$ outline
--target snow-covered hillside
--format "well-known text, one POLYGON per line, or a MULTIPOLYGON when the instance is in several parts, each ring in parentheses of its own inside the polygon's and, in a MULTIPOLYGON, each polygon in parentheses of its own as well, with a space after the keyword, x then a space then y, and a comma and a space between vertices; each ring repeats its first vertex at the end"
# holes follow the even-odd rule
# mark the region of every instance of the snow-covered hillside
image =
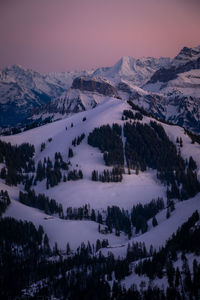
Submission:
MULTIPOLYGON (((132 206, 138 203, 149 203, 153 198, 162 197, 165 199, 165 193, 166 187, 159 182, 154 171, 150 169, 137 175, 132 169, 131 175, 125 174, 121 183, 104 183, 91 181, 91 174, 94 169, 101 171, 105 169, 103 158, 103 154, 97 149, 92 147, 87 144, 87 136, 94 128, 106 124, 111 124, 115 123, 122 124, 121 116, 124 109, 129 109, 129 105, 121 100, 108 98, 92 110, 76 114, 68 118, 12 136, 5 137, 1 137, 2 141, 10 142, 14 145, 26 142, 33 144, 36 150, 35 159, 36 163, 40 160, 49 157, 53 160, 55 152, 60 152, 65 160, 68 161, 68 148, 71 147, 72 140, 83 133, 85 133, 86 137, 81 144, 73 149, 74 155, 70 160, 73 168, 80 168, 83 172, 84 180, 63 182, 56 186, 46 190, 45 180, 35 186, 36 193, 43 193, 55 199, 63 205, 64 210, 68 207, 72 207, 77 208, 88 203, 91 208, 98 210, 106 209, 106 207, 115 205, 125 209, 131 209, 132 206), (42 143, 46 144, 45 148, 41 153, 40 148, 42 143), (52 137, 51 143, 47 140, 52 137), (85 122, 82 118, 86 118, 85 122), (70 126, 73 122, 73 127, 70 126)), ((200 148, 199 144, 191 144, 190 138, 186 135, 181 127, 162 124, 171 140, 175 143, 178 136, 183 139, 183 146, 181 153, 185 159, 192 155, 199 167, 197 171, 200 178, 200 162, 199 158, 200 148)), ((17 196, 15 195, 13 204, 7 212, 8 215, 14 216, 16 207, 16 218, 18 214, 22 205, 17 203, 17 196)), ((184 217, 177 221, 178 226, 186 220, 190 215, 192 211, 184 208, 186 203, 178 203, 178 207, 183 208, 184 217)), ((163 244, 173 231, 173 225, 171 230, 166 231, 166 237, 163 230, 163 244)), ((29 211, 30 213, 30 220, 34 222, 34 218, 31 217, 32 209, 26 208, 25 218, 29 219, 29 211)), ((144 117, 142 122, 148 124, 152 119, 148 117, 144 117)), ((159 218, 160 222, 164 222, 163 226, 169 227, 164 223, 169 221, 164 221, 164 216, 159 218)), ((151 233, 147 232, 146 235, 151 241, 151 233)), ((66 224, 65 221, 58 220, 59 224, 66 224)), ((150 229, 155 236, 157 235, 155 230, 150 229)), ((52 219, 41 223, 54 222, 52 219)), ((86 221, 82 226, 88 226, 86 221)), ((178 210, 174 213, 178 215, 178 210)), ((42 215, 38 212, 41 217, 42 215)))
MULTIPOLYGON (((130 112, 131 106, 124 100, 84 91, 82 92, 78 89, 70 89, 68 93, 77 94, 87 101, 88 97, 93 97, 99 103, 92 109, 76 113, 61 120, 11 136, 0 136, 1 141, 20 146, 23 142, 35 145, 35 151, 34 159, 36 167, 40 161, 50 160, 55 164, 55 152, 60 153, 65 162, 70 162, 68 171, 62 170, 62 176, 73 169, 81 170, 84 178, 77 180, 63 180, 52 187, 46 185, 46 180, 37 181, 31 186, 35 191, 36 195, 43 194, 56 200, 57 204, 62 204, 64 216, 55 213, 51 214, 43 210, 26 205, 19 201, 19 192, 26 193, 25 186, 21 183, 16 186, 6 185, 4 177, 0 179, 0 190, 7 190, 12 203, 7 207, 2 219, 9 217, 19 220, 32 222, 38 230, 42 226, 49 239, 49 245, 53 249, 54 256, 47 258, 51 261, 57 261, 73 255, 77 249, 84 249, 85 245, 92 245, 95 259, 104 255, 108 260, 114 255, 112 259, 126 260, 128 251, 132 242, 140 248, 144 241, 148 252, 151 246, 158 251, 176 231, 196 210, 200 211, 199 193, 187 200, 181 201, 173 199, 174 208, 170 211, 170 216, 166 217, 169 210, 169 201, 166 196, 167 186, 159 180, 156 171, 148 167, 144 172, 135 168, 129 169, 125 158, 125 173, 121 182, 104 182, 91 180, 92 170, 98 170, 99 174, 106 169, 112 171, 112 166, 105 166, 103 154, 97 147, 93 147, 88 144, 88 136, 94 129, 104 125, 116 123, 122 126, 121 138, 124 152, 127 139, 124 132, 124 123, 134 124, 135 120, 129 118, 125 121, 123 114, 125 110, 130 112), (136 231, 135 227, 131 226, 131 237, 123 229, 118 232, 116 227, 112 232, 108 232, 108 225, 105 221, 108 211, 108 206, 118 208, 126 217, 137 204, 148 206, 152 199, 163 199, 164 207, 148 220, 147 229, 143 232, 142 230, 136 231), (90 212, 92 211, 103 217, 103 224, 91 219, 82 217, 75 219, 65 218, 68 209, 78 212, 82 206, 90 212), (85 135, 79 145, 72 145, 73 141, 83 134, 85 135), (97 248, 98 243, 103 244, 106 239, 106 246, 97 248), (70 245, 70 256, 66 251, 66 245, 70 245), (153 226, 153 217, 156 217, 157 226, 153 226), (69 157, 69 148, 73 149, 73 155, 69 157), (55 255, 57 246, 60 250, 59 255, 55 255)), ((197 176, 200 180, 200 143, 191 143, 191 139, 181 126, 169 125, 156 120, 157 124, 161 124, 170 140, 175 144, 178 151, 184 160, 190 161, 190 155, 197 164, 196 168, 197 176)), ((144 282, 148 283, 149 279, 146 275, 139 276, 135 271, 135 266, 144 260, 143 259, 130 263, 128 275, 121 280, 127 290, 133 283, 137 284, 138 290, 144 282)), ((165 272, 162 279, 154 278, 152 285, 156 284, 161 288, 164 282, 167 288, 167 280, 165 272)), ((33 288, 28 283, 26 293, 36 293, 37 289, 40 289, 43 283, 39 281, 33 288)), ((149 125, 154 119, 145 114, 136 122, 149 125)), ((193 257, 200 261, 199 256, 187 254, 191 267, 193 257)), ((113 273, 108 281, 112 288, 114 281, 117 275, 113 273)), ((2 175, 2 169, 7 165, 5 160, 0 165, 0 174, 2 175)), ((180 254, 175 266, 181 265, 180 254)), ((133 114, 139 112, 132 109, 133 114)), ((140 88, 136 92, 141 93, 140 88)), ((123 96, 125 92, 121 90, 123 96)), ((133 92, 134 86, 131 86, 133 92)))

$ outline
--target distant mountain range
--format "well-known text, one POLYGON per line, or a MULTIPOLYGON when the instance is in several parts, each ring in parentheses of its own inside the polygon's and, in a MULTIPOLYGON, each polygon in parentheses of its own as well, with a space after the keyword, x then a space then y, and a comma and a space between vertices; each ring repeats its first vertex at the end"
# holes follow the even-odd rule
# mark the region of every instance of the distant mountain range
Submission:
POLYGON ((199 299, 200 291, 200 158, 200 136, 164 120, 179 124, 195 132, 200 132, 199 119, 199 48, 184 48, 174 60, 164 59, 157 60, 152 58, 137 60, 127 57, 120 60, 114 67, 99 69, 91 72, 53 73, 45 75, 16 66, 1 71, 1 124, 16 127, 2 128, 0 135, 0 280, 0 299, 21 299, 43 297, 47 299, 125 299, 161 300, 177 299, 199 299))
POLYGON ((136 104, 144 108, 155 116, 185 127, 190 130, 199 133, 200 131, 200 45, 199 47, 191 48, 184 47, 174 59, 166 58, 155 58, 149 57, 137 59, 130 57, 122 57, 113 67, 105 67, 92 71, 53 73, 43 75, 37 72, 25 69, 20 66, 15 65, 4 69, 0 72, 0 126, 15 126, 21 123, 32 122, 38 120, 54 120, 68 116, 70 114, 86 110, 93 108, 101 102, 107 97, 121 98, 123 100, 131 100, 136 104))

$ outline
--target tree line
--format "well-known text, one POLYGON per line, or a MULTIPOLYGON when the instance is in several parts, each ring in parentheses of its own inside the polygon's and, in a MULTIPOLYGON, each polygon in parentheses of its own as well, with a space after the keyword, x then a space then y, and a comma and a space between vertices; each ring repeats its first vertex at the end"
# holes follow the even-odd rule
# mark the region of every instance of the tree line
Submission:
POLYGON ((64 217, 62 205, 57 203, 54 199, 48 199, 50 198, 44 195, 45 194, 40 194, 36 195, 35 191, 32 189, 33 190, 29 190, 27 193, 23 193, 21 190, 19 193, 19 200, 21 203, 34 208, 37 208, 45 212, 45 213, 50 215, 57 214, 62 218, 64 217))
POLYGON ((104 158, 106 165, 111 166, 124 166, 123 145, 122 140, 120 136, 122 131, 122 130, 121 126, 117 124, 113 124, 111 128, 110 125, 104 125, 99 128, 96 128, 89 134, 88 139, 88 144, 94 147, 98 147, 104 154, 104 158))
POLYGON ((143 119, 143 115, 139 112, 133 113, 133 111, 131 110, 125 110, 123 111, 122 120, 126 120, 130 119, 135 120, 141 120, 143 119))
POLYGON ((0 177, 5 180, 6 184, 11 185, 16 185, 19 183, 21 183, 24 177, 24 171, 25 173, 34 172, 35 170, 35 166, 33 158, 35 151, 35 150, 34 146, 27 143, 24 143, 19 146, 14 146, 10 144, 12 143, 7 143, 0 140, 0 163, 4 163, 6 167, 1 168, 0 177))
POLYGON ((100 250, 104 247, 109 247, 107 240, 97 240, 95 245, 91 245, 90 242, 81 244, 75 251, 71 250, 68 242, 65 251, 61 251, 56 242, 53 249, 49 246, 49 240, 41 225, 37 230, 31 222, 24 222, 9 218, 0 219, 0 257, 2 258, 0 262, 0 298, 5 299, 20 297, 22 298, 32 293, 32 297, 54 297, 60 299, 85 299, 104 300, 102 299, 115 300, 143 299, 145 300, 198 299, 200 288, 200 265, 195 259, 193 262, 192 275, 187 261, 186 254, 191 251, 199 252, 199 230, 198 223, 200 215, 196 212, 178 231, 167 243, 165 247, 156 252, 151 246, 149 252, 146 248, 144 243, 133 243, 128 245, 127 250, 126 258, 116 258, 110 251, 105 257, 100 250), (135 271, 138 275, 145 274, 149 277, 150 282, 147 286, 142 280, 139 287, 133 284, 130 288, 125 289, 122 285, 121 281, 131 274, 132 270, 131 264, 136 261, 135 271), (152 280, 155 276, 168 278, 165 289, 151 284, 152 280), (178 266, 175 270, 173 263, 176 255, 179 250, 184 250, 182 257, 182 270, 178 266), (29 289, 34 283, 34 289, 29 289))
POLYGON ((6 189, 6 191, 1 190, 0 193, 0 218, 4 212, 5 212, 7 208, 10 204, 11 203, 10 198, 6 189))
POLYGON ((92 173, 91 177, 92 181, 94 181, 109 182, 121 182, 123 178, 124 169, 123 169, 120 167, 114 167, 111 171, 109 170, 105 170, 101 173, 97 172, 99 171, 93 170, 92 173))
POLYGON ((200 184, 197 178, 196 165, 192 157, 190 159, 189 163, 183 160, 183 159, 177 151, 176 147, 169 139, 162 126, 151 120, 150 125, 138 123, 133 124, 127 123, 124 126, 124 134, 126 138, 125 153, 128 167, 134 169, 138 168, 142 171, 144 171, 148 168, 157 169, 157 177, 162 183, 166 183, 168 187, 167 190, 167 198, 177 198, 183 200, 193 197, 200 191, 200 184))

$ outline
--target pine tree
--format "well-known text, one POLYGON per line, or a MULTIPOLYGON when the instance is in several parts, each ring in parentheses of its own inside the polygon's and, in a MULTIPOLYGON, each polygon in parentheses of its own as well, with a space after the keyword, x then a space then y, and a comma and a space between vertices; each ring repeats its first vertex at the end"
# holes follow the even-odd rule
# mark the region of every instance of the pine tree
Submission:
POLYGON ((157 226, 158 224, 156 217, 154 216, 152 220, 152 223, 153 227, 157 226))
POLYGON ((59 254, 58 245, 56 241, 53 248, 53 253, 54 255, 58 255, 59 254))
POLYGON ((177 266, 175 276, 175 287, 179 287, 181 278, 181 276, 179 268, 177 266))
POLYGON ((167 210, 166 217, 167 219, 170 218, 170 211, 168 207, 167 210))
POLYGON ((98 175, 97 171, 93 170, 92 173, 92 178, 91 176, 92 180, 93 181, 98 181, 98 175))
POLYGON ((174 201, 172 199, 170 202, 170 210, 171 212, 175 210, 175 208, 174 201))
POLYGON ((73 151, 70 147, 68 153, 68 158, 72 158, 74 156, 73 151))
POLYGON ((194 171, 196 168, 197 170, 197 165, 193 158, 192 159, 192 155, 191 157, 190 155, 188 168, 194 171))
POLYGON ((180 139, 180 147, 183 147, 183 142, 181 136, 180 139))
POLYGON ((91 219, 92 221, 96 221, 96 215, 94 209, 92 209, 91 215, 91 219))
POLYGON ((99 224, 102 224, 103 222, 102 216, 99 212, 98 210, 97 221, 99 224))
POLYGON ((4 166, 1 170, 0 174, 0 178, 5 179, 6 179, 6 169, 4 166))
POLYGON ((71 249, 68 241, 66 248, 66 254, 69 255, 71 254, 71 249))
POLYGON ((47 178, 46 183, 46 189, 49 189, 49 182, 47 178))
POLYGON ((140 174, 139 173, 139 167, 137 165, 136 170, 136 175, 140 174))
POLYGON ((100 248, 101 250, 101 241, 98 239, 97 238, 96 245, 96 253, 100 248))
POLYGON ((45 146, 45 143, 42 143, 41 146, 40 151, 42 152, 45 148, 46 144, 45 146))
POLYGON ((44 250, 46 254, 50 254, 50 250, 49 241, 47 234, 45 232, 44 239, 44 250))
POLYGON ((78 173, 79 178, 82 179, 83 179, 83 175, 82 170, 79 170, 78 173))
POLYGON ((171 259, 169 259, 166 265, 166 269, 168 280, 169 286, 172 287, 173 285, 175 272, 171 259))

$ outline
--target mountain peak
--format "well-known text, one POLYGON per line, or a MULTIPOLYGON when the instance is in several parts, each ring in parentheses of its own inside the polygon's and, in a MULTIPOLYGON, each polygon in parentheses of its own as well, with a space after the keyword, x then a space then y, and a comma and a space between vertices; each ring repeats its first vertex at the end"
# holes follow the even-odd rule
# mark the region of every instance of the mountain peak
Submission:
POLYGON ((184 63, 189 61, 193 61, 199 58, 200 56, 200 46, 195 47, 191 48, 184 46, 186 47, 183 47, 176 57, 175 57, 173 61, 173 65, 177 67, 178 66, 184 64, 184 63))
POLYGON ((135 59, 133 57, 129 56, 124 56, 115 64, 114 68, 116 66, 119 70, 123 71, 127 72, 125 71, 130 71, 132 68, 133 70, 134 64, 135 59))
POLYGON ((4 67, 4 71, 12 71, 16 72, 21 71, 26 71, 26 69, 22 66, 19 64, 14 64, 9 66, 5 68, 4 67))

